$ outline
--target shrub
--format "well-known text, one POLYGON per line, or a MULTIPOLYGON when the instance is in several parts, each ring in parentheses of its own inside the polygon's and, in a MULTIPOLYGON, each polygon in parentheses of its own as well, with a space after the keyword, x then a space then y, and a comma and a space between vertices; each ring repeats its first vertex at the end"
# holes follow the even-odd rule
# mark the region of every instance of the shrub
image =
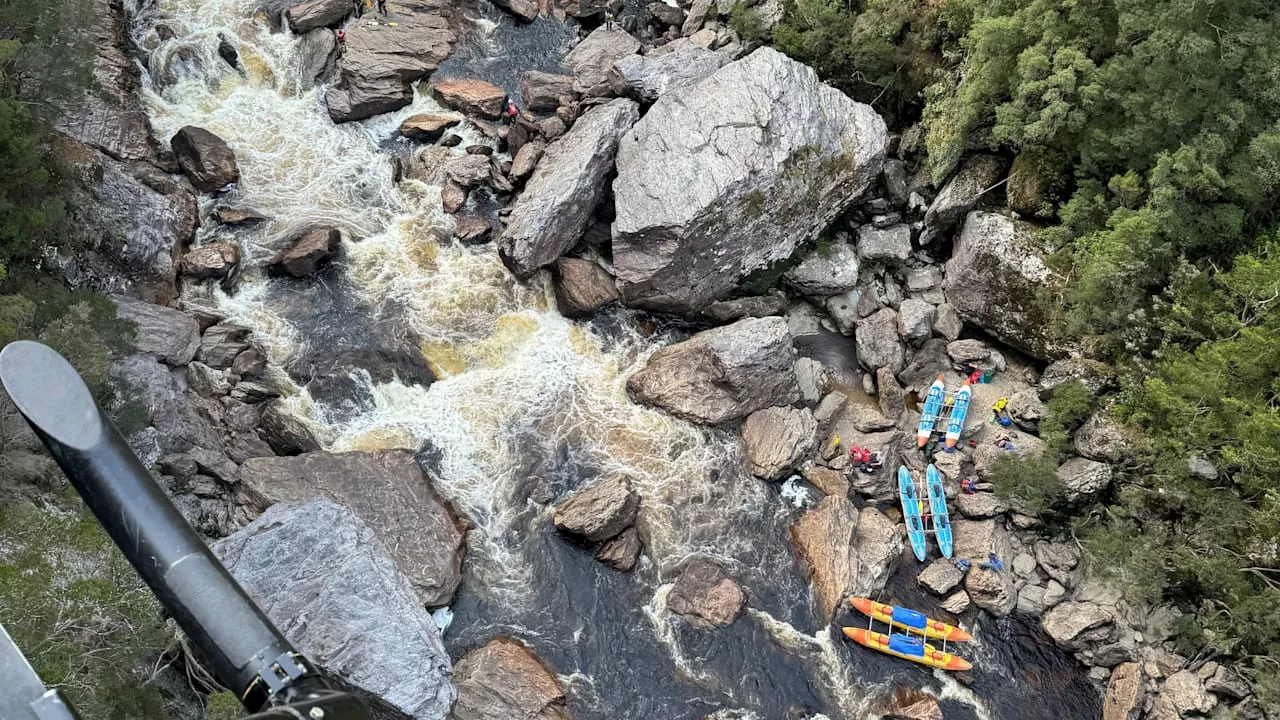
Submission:
POLYGON ((41 509, 25 502, 0 510, 0 618, 46 684, 60 686, 85 717, 106 720, 161 720, 166 717, 158 690, 147 685, 151 667, 170 642, 157 601, 92 516, 75 500, 70 510, 57 507, 41 509))
POLYGON ((996 493, 1013 502, 1015 506, 1024 512, 1037 515, 1046 511, 1063 497, 1064 489, 1057 473, 1057 464, 1051 457, 1043 456, 1025 458, 1009 453, 998 458, 989 475, 996 493))

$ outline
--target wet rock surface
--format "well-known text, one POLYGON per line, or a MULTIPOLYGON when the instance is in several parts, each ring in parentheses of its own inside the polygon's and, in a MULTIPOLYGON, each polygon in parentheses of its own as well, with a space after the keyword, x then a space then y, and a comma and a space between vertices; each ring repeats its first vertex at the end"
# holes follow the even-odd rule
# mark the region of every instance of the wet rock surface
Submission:
POLYGON ((195 188, 200 192, 211 193, 239 180, 240 174, 233 152, 222 139, 205 129, 193 126, 184 126, 171 138, 170 145, 184 172, 195 188))
POLYGON ((629 479, 621 475, 602 479, 575 493, 557 507, 554 518, 554 524, 560 531, 590 543, 602 542, 616 536, 635 521, 640 505, 640 495, 633 490, 629 479))
POLYGON ((586 317, 608 304, 617 300, 619 295, 612 277, 597 263, 577 258, 561 257, 552 265, 558 309, 567 317, 586 317))
POLYGON ((341 245, 341 233, 334 227, 317 227, 305 231, 289 241, 281 251, 268 262, 267 267, 268 273, 275 276, 287 276, 297 278, 309 277, 315 274, 330 261, 341 245))
POLYGON ((724 626, 733 622, 741 613, 746 601, 746 596, 742 589, 719 564, 703 559, 695 559, 682 569, 667 599, 668 608, 696 627, 707 628, 724 626))
POLYGON ((457 701, 448 717, 452 720, 507 720, 515 718, 533 718, 537 720, 572 720, 565 707, 566 693, 558 678, 533 652, 520 642, 507 638, 497 638, 463 656, 454 666, 454 679, 457 686, 457 701))

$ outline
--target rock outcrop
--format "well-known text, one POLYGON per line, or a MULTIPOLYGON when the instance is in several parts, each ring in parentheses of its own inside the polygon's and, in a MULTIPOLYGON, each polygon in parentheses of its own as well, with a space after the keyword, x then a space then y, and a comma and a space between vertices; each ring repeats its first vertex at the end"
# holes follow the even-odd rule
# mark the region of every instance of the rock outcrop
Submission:
POLYGON ((516 718, 528 718, 532 720, 572 720, 565 708, 565 691, 556 675, 529 649, 517 641, 506 638, 497 638, 463 656, 454 667, 454 679, 457 686, 457 699, 449 720, 510 720, 516 718))
POLYGON ((400 0, 389 7, 396 25, 357 23, 346 29, 345 47, 338 63, 339 79, 326 93, 325 100, 331 120, 338 123, 364 119, 411 104, 413 97, 412 83, 433 71, 451 54, 455 38, 444 3, 440 0, 400 0))
POLYGON ((455 698, 449 657, 442 644, 438 628, 374 530, 351 511, 326 499, 273 507, 248 526, 214 545, 213 550, 240 584, 285 636, 312 661, 416 720, 439 720, 447 716, 455 698))
POLYGON ((905 349, 899 335, 898 328, 899 314, 890 308, 883 308, 870 316, 858 321, 855 336, 858 360, 863 367, 871 371, 887 368, 894 373, 903 370, 905 362, 905 349))
POLYGON ((731 624, 741 613, 746 601, 746 596, 742 589, 721 566, 709 560, 700 558, 692 561, 683 568, 667 598, 667 608, 698 628, 707 629, 731 624))
POLYGON ((791 539, 812 583, 815 602, 821 616, 829 619, 848 595, 870 596, 881 588, 902 551, 902 534, 894 523, 874 508, 865 508, 860 512, 846 497, 832 495, 826 497, 812 510, 804 514, 791 528, 791 539))
POLYGON ((684 39, 679 39, 663 47, 667 52, 651 55, 629 55, 615 62, 612 74, 614 88, 626 92, 639 101, 651 103, 665 95, 694 85, 712 74, 731 61, 724 53, 715 52, 684 39))
POLYGON ((423 604, 429 607, 448 606, 458 586, 465 539, 460 523, 447 503, 438 496, 411 453, 404 451, 334 453, 318 452, 289 457, 252 458, 241 465, 240 499, 250 511, 262 511, 274 503, 302 501, 322 497, 341 502, 352 510, 387 545, 397 565, 412 584, 423 604))
POLYGON ((1043 252, 1034 242, 1025 227, 1003 216, 984 212, 973 212, 966 218, 952 257, 947 263, 945 283, 947 298, 964 320, 984 330, 1009 345, 1038 358, 1048 358, 1062 353, 1063 347, 1048 334, 1048 322, 1039 309, 1037 292, 1054 277, 1044 263, 1043 252))
POLYGON ((171 366, 182 366, 192 361, 200 343, 200 328, 191 316, 170 308, 125 297, 116 297, 112 299, 116 306, 117 317, 135 324, 134 345, 139 352, 152 354, 171 366))
POLYGON ((619 141, 637 120, 638 108, 633 101, 619 99, 586 112, 567 134, 546 148, 524 191, 514 203, 499 244, 499 252, 505 264, 518 276, 527 277, 538 269, 551 263, 579 242, 606 190, 605 179, 612 168, 619 141))
POLYGON ((1084 458, 1071 458, 1058 468, 1058 476, 1066 491, 1066 498, 1071 501, 1090 498, 1105 490, 1112 482, 1112 469, 1109 465, 1084 458))
POLYGON ((640 497, 631 487, 630 480, 624 476, 617 475, 604 478, 576 492, 556 508, 553 522, 558 530, 588 543, 597 543, 615 537, 636 520, 640 504, 640 497))
POLYGON ((1079 649, 1086 643, 1108 635, 1116 617, 1111 611, 1096 604, 1085 602, 1068 601, 1060 604, 1047 612, 1042 618, 1041 623, 1044 630, 1058 645, 1073 649, 1079 649))
POLYGON ((794 370, 796 357, 786 319, 776 317, 742 319, 730 325, 698 333, 688 340, 663 348, 652 355, 645 368, 628 378, 627 389, 633 401, 658 407, 679 417, 703 424, 716 424, 743 417, 766 407, 788 405, 800 398, 794 370))
POLYGON ((224 279, 236 274, 240 261, 240 251, 238 246, 230 243, 214 242, 194 249, 183 255, 180 264, 180 269, 183 274, 195 280, 212 279, 224 279))
POLYGON ((521 73, 518 83, 524 110, 536 113, 554 112, 561 105, 561 97, 573 97, 573 77, 568 75, 560 75, 538 71, 528 71, 521 73))
POLYGON ((820 83, 812 70, 766 47, 722 68, 704 81, 661 97, 622 142, 618 152, 618 177, 614 184, 617 218, 613 227, 615 269, 625 303, 647 309, 691 313, 728 294, 748 273, 789 257, 799 245, 817 235, 878 177, 885 150, 886 132, 883 120, 871 109, 820 83))
POLYGON ((182 169, 197 191, 208 193, 215 192, 230 184, 238 182, 240 175, 234 154, 223 139, 205 129, 193 126, 184 126, 170 140, 171 147, 182 169))

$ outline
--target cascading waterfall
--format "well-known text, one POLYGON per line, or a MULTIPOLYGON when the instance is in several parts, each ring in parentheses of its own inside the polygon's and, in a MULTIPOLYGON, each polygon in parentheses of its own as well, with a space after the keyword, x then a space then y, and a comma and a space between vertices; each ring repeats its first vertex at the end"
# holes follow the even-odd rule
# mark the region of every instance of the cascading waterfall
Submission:
MULTIPOLYGON (((234 295, 216 294, 216 301, 231 320, 252 327, 285 389, 287 407, 317 430, 331 451, 406 448, 428 454, 436 486, 472 524, 466 575, 451 634, 474 644, 492 629, 523 637, 565 673, 577 717, 777 717, 793 703, 788 694, 834 717, 862 717, 872 684, 901 669, 884 659, 835 646, 829 628, 812 617, 810 596, 784 535, 795 512, 773 488, 743 472, 736 434, 695 426, 629 402, 624 380, 673 335, 640 333, 634 313, 619 309, 590 324, 570 322, 558 314, 544 278, 521 285, 503 268, 492 247, 470 248, 447 242, 453 221, 440 210, 440 188, 417 181, 393 182, 389 146, 403 117, 438 108, 424 91, 405 109, 356 124, 333 125, 323 105, 323 88, 301 90, 297 36, 273 32, 254 0, 166 0, 162 10, 135 13, 137 43, 151 55, 145 95, 156 134, 164 142, 184 125, 202 126, 226 140, 236 153, 242 179, 228 201, 260 211, 272 219, 263 228, 235 232, 249 269, 234 295), (353 373, 373 399, 353 415, 315 399, 281 370, 308 347, 325 323, 349 323, 352 318, 299 317, 282 301, 298 291, 289 281, 268 280, 255 270, 294 232, 317 223, 341 228, 346 238, 336 293, 347 293, 350 304, 392 313, 396 325, 412 331, 438 380, 428 388, 371 382, 367 373, 353 373), (597 475, 626 474, 643 497, 642 532, 653 565, 619 576, 553 537, 548 510, 528 504, 519 489, 535 473, 562 494, 597 475), (752 596, 752 608, 721 641, 688 634, 666 610, 664 572, 695 555, 711 556, 727 566, 752 596), (238 49, 242 71, 231 68, 216 53, 222 35, 238 49), (615 653, 644 667, 612 667, 615 653), (165 41, 153 28, 158 20, 175 32, 165 41), (654 688, 628 685, 641 672, 654 688), (762 676, 747 688, 742 673, 762 676), (558 608, 549 593, 568 598, 558 608)), ((488 3, 476 22, 485 37, 465 46, 479 76, 522 69, 509 53, 498 63, 484 63, 484 54, 496 52, 494 16, 488 3)), ((528 30, 561 52, 570 30, 541 20, 528 30)), ((205 222, 199 242, 218 240, 227 230, 205 222)), ((545 47, 528 66, 555 67, 545 47)), ((484 141, 478 132, 463 130, 469 141, 484 141)))

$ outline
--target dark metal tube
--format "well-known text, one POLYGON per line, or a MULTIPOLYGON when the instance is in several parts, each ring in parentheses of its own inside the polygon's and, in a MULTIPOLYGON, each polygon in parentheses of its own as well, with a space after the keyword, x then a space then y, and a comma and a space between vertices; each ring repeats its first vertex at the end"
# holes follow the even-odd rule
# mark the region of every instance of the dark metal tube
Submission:
POLYGON ((37 342, 12 342, 0 352, 0 378, 7 392, 107 532, 210 664, 218 679, 245 701, 250 712, 260 710, 268 695, 258 675, 282 657, 295 655, 291 646, 246 594, 178 512, 108 418, 100 411, 80 376, 60 354, 37 342))

